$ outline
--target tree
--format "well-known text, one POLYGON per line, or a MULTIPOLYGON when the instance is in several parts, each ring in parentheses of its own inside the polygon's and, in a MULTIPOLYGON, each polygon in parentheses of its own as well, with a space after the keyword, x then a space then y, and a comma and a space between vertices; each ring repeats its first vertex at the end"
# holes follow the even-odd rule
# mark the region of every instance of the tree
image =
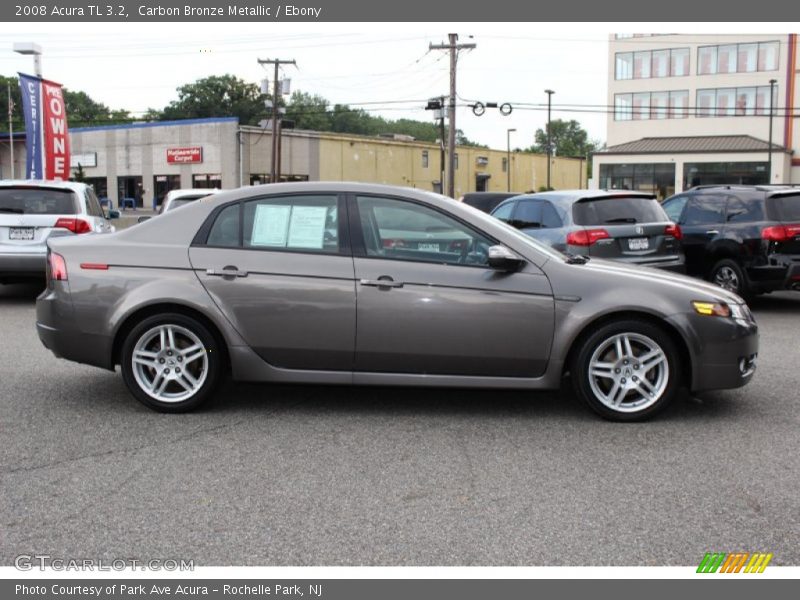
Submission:
POLYGON ((327 100, 318 95, 313 95, 295 90, 286 106, 286 118, 295 122, 295 128, 320 131, 329 131, 331 128, 331 120, 329 112, 329 104, 327 100))
MULTIPOLYGON (((551 120, 551 136, 554 154, 561 156, 574 157, 583 157, 597 149, 601 144, 595 140, 589 140, 587 132, 583 129, 578 121, 574 120, 565 121, 561 119, 551 120)), ((535 143, 527 151, 547 154, 547 130, 539 128, 535 134, 535 143)))
POLYGON ((265 106, 266 95, 262 94, 258 86, 247 82, 227 73, 221 76, 212 76, 178 87, 178 100, 172 102, 161 111, 149 109, 148 116, 163 120, 221 117, 238 117, 241 124, 255 125, 267 116, 268 110, 265 106))

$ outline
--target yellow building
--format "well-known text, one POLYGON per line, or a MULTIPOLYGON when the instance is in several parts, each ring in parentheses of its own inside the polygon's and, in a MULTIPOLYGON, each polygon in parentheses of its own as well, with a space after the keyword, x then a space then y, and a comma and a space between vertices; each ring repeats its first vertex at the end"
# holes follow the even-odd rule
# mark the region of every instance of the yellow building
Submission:
MULTIPOLYGON (((281 168, 282 178, 287 180, 298 179, 369 182, 413 187, 434 191, 441 191, 441 151, 439 145, 406 139, 402 136, 386 137, 373 137, 302 131, 285 131, 282 137, 281 168)), ((506 151, 463 146, 458 146, 456 154, 456 196, 475 191, 507 191, 509 186, 508 155, 506 151)), ((543 188, 547 182, 547 155, 512 152, 510 156, 510 191, 524 192, 543 188)), ((586 160, 554 157, 551 168, 551 186, 556 189, 582 188, 586 186, 586 160)), ((250 156, 244 163, 250 165, 250 173, 261 173, 260 181, 268 181, 271 145, 268 133, 254 152, 253 136, 264 136, 261 130, 244 127, 245 137, 249 139, 250 156)))

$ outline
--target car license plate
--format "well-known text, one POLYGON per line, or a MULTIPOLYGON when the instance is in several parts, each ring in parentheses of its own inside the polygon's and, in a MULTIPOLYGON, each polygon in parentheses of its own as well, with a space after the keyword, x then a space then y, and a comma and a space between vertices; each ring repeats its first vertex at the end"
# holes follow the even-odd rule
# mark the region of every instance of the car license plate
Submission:
POLYGON ((435 252, 439 252, 440 247, 438 243, 418 243, 418 250, 420 251, 435 252))
POLYGON ((644 250, 649 249, 649 238, 632 238, 628 240, 628 245, 630 250, 644 250))
POLYGON ((11 227, 9 231, 9 240, 15 240, 26 241, 34 239, 34 228, 30 227, 11 227))

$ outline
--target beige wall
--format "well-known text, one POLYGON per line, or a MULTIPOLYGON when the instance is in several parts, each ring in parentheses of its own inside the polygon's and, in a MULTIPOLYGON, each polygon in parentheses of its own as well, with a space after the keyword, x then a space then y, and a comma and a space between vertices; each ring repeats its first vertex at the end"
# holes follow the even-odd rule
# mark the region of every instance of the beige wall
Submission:
MULTIPOLYGON (((434 190, 434 183, 440 179, 440 150, 438 145, 431 144, 349 136, 329 136, 320 133, 319 154, 319 180, 371 182, 408 186, 428 190, 434 190), (423 151, 428 151, 428 167, 423 167, 423 151)), ((505 151, 459 146, 456 176, 456 196, 475 190, 478 175, 489 175, 487 191, 507 191, 508 175, 502 168, 505 151)), ((511 153, 511 191, 535 190, 546 184, 546 156, 520 153, 511 153)), ((554 157, 551 174, 551 186, 557 189, 577 188, 586 185, 584 160, 554 157)))

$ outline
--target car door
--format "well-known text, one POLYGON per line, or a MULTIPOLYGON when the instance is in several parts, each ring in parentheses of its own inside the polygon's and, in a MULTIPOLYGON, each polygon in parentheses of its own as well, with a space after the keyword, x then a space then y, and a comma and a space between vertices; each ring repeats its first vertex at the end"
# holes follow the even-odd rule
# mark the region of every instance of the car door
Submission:
POLYGON ((349 198, 353 241, 357 296, 356 371, 446 375, 536 377, 544 372, 549 357, 554 327, 554 301, 548 279, 535 265, 527 264, 516 273, 502 273, 487 267, 487 250, 497 242, 447 213, 405 198, 359 195, 349 198))
POLYGON ((682 244, 686 258, 687 273, 692 275, 705 276, 709 266, 709 247, 721 238, 724 228, 726 198, 725 194, 703 193, 690 195, 687 201, 679 222, 683 233, 682 244))
POLYGON ((338 217, 345 211, 344 200, 335 194, 297 194, 265 197, 222 207, 213 214, 205 231, 201 230, 190 250, 190 259, 199 279, 214 301, 251 348, 272 366, 293 369, 349 371, 353 368, 355 325, 355 291, 353 261, 346 235, 346 220, 338 217))

